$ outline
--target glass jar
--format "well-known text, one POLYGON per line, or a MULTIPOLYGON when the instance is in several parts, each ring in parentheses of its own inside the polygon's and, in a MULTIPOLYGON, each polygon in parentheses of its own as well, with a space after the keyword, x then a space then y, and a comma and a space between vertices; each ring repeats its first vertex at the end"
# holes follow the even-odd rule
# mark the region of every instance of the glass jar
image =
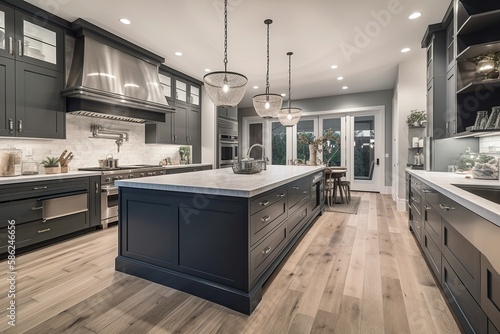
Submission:
POLYGON ((500 107, 493 107, 492 110, 491 115, 490 115, 486 124, 485 129, 495 129, 500 112, 500 107))
POLYGON ((487 111, 478 111, 477 114, 473 130, 480 130, 485 128, 488 120, 488 116, 487 111))
POLYGON ((459 158, 455 161, 456 171, 456 173, 464 174, 465 173, 472 173, 472 168, 474 167, 476 158, 477 157, 477 153, 473 153, 469 147, 468 147, 465 152, 460 154, 459 158))
POLYGON ((22 162, 22 175, 34 175, 38 174, 38 163, 33 160, 33 158, 30 159, 22 162))
POLYGON ((473 178, 478 179, 482 179, 499 180, 499 154, 495 153, 489 153, 481 153, 476 156, 474 166, 472 170, 472 174, 473 178))

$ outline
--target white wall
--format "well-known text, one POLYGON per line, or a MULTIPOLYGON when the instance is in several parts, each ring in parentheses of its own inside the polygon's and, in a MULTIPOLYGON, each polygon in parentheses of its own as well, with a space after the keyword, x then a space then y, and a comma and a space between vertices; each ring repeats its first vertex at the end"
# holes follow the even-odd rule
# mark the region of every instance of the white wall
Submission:
POLYGON ((119 159, 119 165, 144 164, 157 164, 166 157, 171 157, 173 164, 179 163, 180 158, 178 145, 144 144, 145 125, 118 121, 113 121, 67 114, 66 130, 67 138, 63 140, 23 139, 0 138, 0 148, 17 148, 22 150, 24 158, 28 148, 32 150, 34 161, 39 162, 47 156, 59 157, 63 150, 73 151, 75 157, 69 164, 69 170, 76 170, 81 167, 97 167, 99 159, 104 159, 109 152, 119 159), (91 134, 90 128, 92 124, 100 125, 106 128, 129 130, 129 141, 124 143, 120 148, 120 153, 117 152, 117 147, 114 140, 90 138, 91 134))
POLYGON ((398 155, 393 158, 397 165, 393 170, 393 186, 397 191, 392 190, 398 205, 398 210, 405 211, 405 185, 404 181, 406 164, 408 159, 408 128, 406 124, 406 119, 412 109, 426 110, 426 55, 425 50, 417 50, 418 54, 412 60, 399 65, 397 81, 395 87, 395 106, 393 120, 393 145, 396 145, 397 149, 393 149, 394 153, 398 155))
POLYGON ((202 100, 201 129, 202 132, 201 135, 202 146, 201 157, 203 163, 211 163, 215 169, 216 163, 216 149, 218 149, 217 144, 217 135, 216 131, 217 127, 216 121, 217 122, 216 108, 215 106, 208 96, 208 95, 204 86, 202 86, 202 100))

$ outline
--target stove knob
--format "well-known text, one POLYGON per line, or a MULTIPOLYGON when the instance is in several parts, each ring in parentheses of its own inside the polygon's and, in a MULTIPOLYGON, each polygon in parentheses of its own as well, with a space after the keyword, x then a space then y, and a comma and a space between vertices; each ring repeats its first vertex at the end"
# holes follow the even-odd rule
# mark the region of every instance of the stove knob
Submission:
POLYGON ((127 177, 130 179, 134 178, 134 176, 135 175, 131 174, 127 177))
POLYGON ((113 181, 119 180, 119 178, 115 176, 115 177, 112 178, 113 181))
POLYGON ((165 171, 160 171, 159 174, 164 175, 165 173, 165 171))
POLYGON ((152 175, 156 175, 156 172, 152 172, 152 175))
POLYGON ((111 180, 108 176, 108 178, 105 178, 104 182, 109 183, 107 182, 111 182, 111 180))
POLYGON ((147 175, 149 176, 153 176, 153 173, 152 172, 148 172, 147 175))
POLYGON ((145 175, 145 173, 140 173, 140 177, 144 177, 145 175))
POLYGON ((123 176, 119 176, 120 181, 122 178, 123 180, 123 176))

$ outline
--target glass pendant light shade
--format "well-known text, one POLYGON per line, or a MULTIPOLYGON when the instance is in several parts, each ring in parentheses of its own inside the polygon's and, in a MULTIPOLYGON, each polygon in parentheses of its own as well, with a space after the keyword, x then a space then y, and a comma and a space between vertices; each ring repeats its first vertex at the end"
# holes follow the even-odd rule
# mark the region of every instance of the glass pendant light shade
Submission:
POLYGON ((209 97, 216 106, 229 107, 235 106, 243 99, 248 81, 246 77, 238 73, 230 72, 224 72, 220 71, 218 72, 213 72, 206 75, 203 78, 206 90, 209 97))
POLYGON ((278 113, 282 105, 283 99, 282 95, 269 93, 270 86, 269 83, 269 25, 273 22, 271 19, 267 19, 263 22, 267 25, 267 61, 266 84, 266 90, 265 94, 258 94, 253 97, 253 104, 256 111, 259 116, 263 118, 273 118, 278 116, 278 113))
POLYGON ((245 93, 248 80, 244 75, 237 73, 227 71, 227 62, 228 64, 227 55, 227 0, 225 0, 224 3, 224 71, 211 72, 204 76, 203 80, 209 97, 216 106, 227 107, 232 107, 237 105, 242 99, 245 93))
POLYGON ((289 82, 288 107, 280 109, 278 113, 278 118, 281 124, 286 127, 293 127, 299 122, 301 115, 302 110, 299 108, 291 107, 291 57, 293 54, 292 52, 288 52, 287 54, 289 58, 289 82))

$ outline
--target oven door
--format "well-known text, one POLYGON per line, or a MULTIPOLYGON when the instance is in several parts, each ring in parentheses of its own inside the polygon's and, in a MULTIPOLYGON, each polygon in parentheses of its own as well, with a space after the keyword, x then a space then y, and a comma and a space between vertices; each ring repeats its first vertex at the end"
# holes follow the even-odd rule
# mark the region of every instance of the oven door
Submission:
POLYGON ((101 193, 101 224, 103 225, 103 229, 107 227, 109 223, 118 222, 118 187, 112 185, 109 186, 103 186, 101 193))
POLYGON ((220 139, 219 142, 219 162, 220 166, 226 165, 230 165, 237 161, 238 157, 238 142, 237 140, 227 139, 220 139))

